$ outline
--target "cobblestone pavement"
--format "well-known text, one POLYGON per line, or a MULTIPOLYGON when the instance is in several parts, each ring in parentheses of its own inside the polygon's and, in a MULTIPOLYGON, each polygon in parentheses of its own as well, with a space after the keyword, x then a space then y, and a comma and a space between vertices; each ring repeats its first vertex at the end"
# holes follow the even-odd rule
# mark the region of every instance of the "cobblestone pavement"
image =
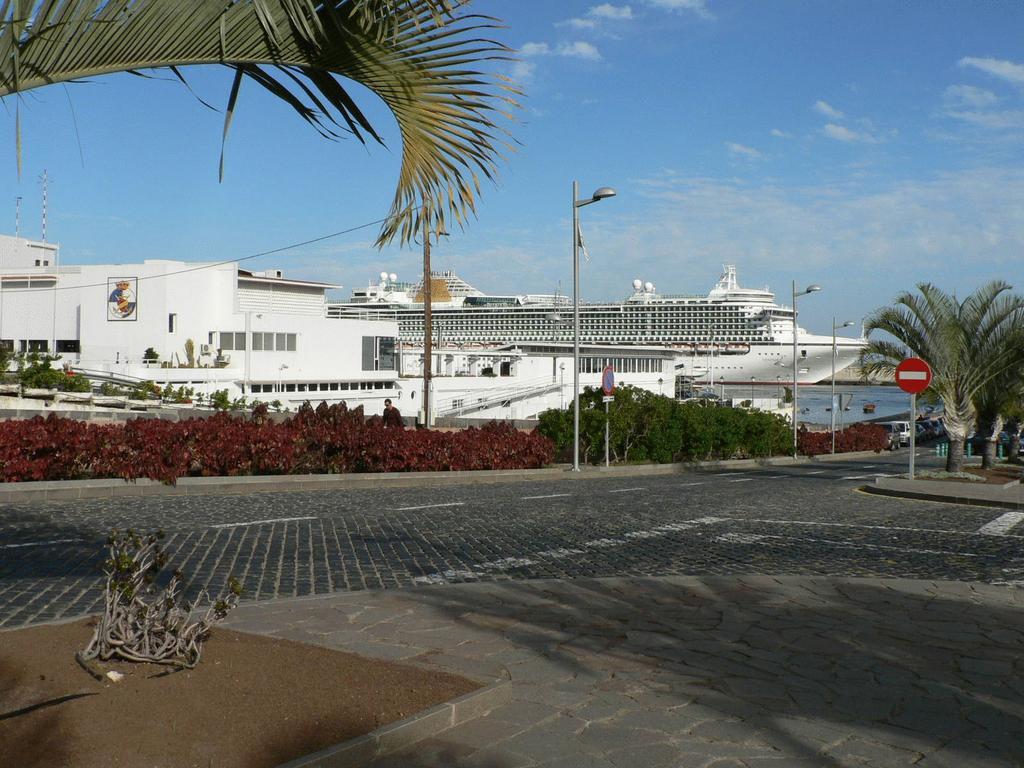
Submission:
POLYGON ((743 573, 905 577, 1024 584, 1024 525, 996 525, 999 536, 978 532, 1001 516, 1000 510, 882 498, 855 492, 877 474, 904 472, 905 452, 866 460, 661 476, 404 489, 82 501, 0 506, 0 626, 16 626, 96 611, 99 604, 99 565, 104 537, 111 528, 164 529, 172 566, 189 576, 191 594, 204 586, 217 593, 231 574, 242 580, 248 601, 355 590, 512 579, 729 574, 743 573))
POLYGON ((260 632, 374 656, 441 668, 484 680, 509 679, 509 699, 484 715, 421 742, 403 754, 379 758, 373 768, 576 768, 897 768, 1020 768, 1024 755, 1024 590, 985 584, 761 575, 513 581, 453 585, 443 588, 365 591, 308 599, 253 603, 238 608, 228 622, 236 629, 260 632))

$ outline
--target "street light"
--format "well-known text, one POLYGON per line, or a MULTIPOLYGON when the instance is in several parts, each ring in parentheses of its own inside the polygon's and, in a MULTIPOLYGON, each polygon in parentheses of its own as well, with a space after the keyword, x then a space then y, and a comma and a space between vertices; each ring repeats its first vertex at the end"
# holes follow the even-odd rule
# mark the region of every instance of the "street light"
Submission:
POLYGON ((560 387, 559 391, 560 403, 559 409, 561 410, 564 409, 564 373, 565 363, 563 362, 559 364, 560 380, 560 387))
POLYGON ((573 472, 580 472, 579 459, 579 428, 580 420, 579 397, 579 371, 580 367, 579 348, 580 329, 579 324, 579 254, 580 238, 578 209, 585 206, 616 195, 615 190, 609 187, 599 187, 589 199, 578 199, 578 182, 574 180, 572 187, 572 210, 573 296, 574 360, 573 382, 574 392, 574 417, 573 472))
POLYGON ((837 344, 836 331, 840 328, 845 328, 854 325, 853 321, 846 321, 841 324, 837 324, 835 317, 833 317, 832 330, 832 362, 831 385, 831 453, 835 454, 835 419, 836 403, 835 386, 836 364, 837 344))
POLYGON ((822 290, 820 285, 813 284, 798 292, 794 280, 792 284, 793 336, 793 376, 792 409, 793 449, 793 457, 797 458, 798 446, 797 422, 798 406, 798 368, 797 357, 798 353, 797 346, 797 297, 822 290))
POLYGON ((282 375, 283 370, 290 368, 287 364, 282 364, 279 366, 278 379, 278 391, 280 394, 283 390, 282 380, 283 374, 282 375))

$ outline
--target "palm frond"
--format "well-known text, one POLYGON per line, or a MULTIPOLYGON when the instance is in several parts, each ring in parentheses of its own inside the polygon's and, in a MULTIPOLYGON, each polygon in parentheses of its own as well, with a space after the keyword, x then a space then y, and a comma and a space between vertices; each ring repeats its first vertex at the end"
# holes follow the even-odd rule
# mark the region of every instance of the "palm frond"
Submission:
POLYGON ((429 225, 441 231, 450 221, 462 225, 475 211, 482 178, 493 179, 503 155, 515 146, 504 123, 517 108, 518 90, 486 69, 496 61, 509 58, 511 49, 490 37, 500 24, 493 18, 462 12, 469 0, 187 0, 6 0, 0 4, 0 96, 20 93, 52 83, 77 81, 110 73, 169 68, 179 79, 182 68, 199 65, 227 65, 236 71, 224 126, 230 125, 241 77, 252 80, 279 98, 328 139, 344 134, 384 143, 341 81, 346 79, 361 83, 379 96, 395 116, 402 141, 402 162, 390 216, 377 239, 381 245, 396 238, 407 243, 421 226, 420 215, 429 216, 429 225))

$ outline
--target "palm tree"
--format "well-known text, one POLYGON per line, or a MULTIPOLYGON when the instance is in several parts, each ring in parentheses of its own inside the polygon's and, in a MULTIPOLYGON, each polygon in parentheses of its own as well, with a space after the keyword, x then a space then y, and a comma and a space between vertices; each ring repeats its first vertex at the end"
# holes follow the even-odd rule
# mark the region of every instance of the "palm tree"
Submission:
POLYGON ((1017 333, 1017 339, 1012 346, 1019 352, 1020 362, 1010 365, 999 375, 990 380, 987 385, 980 390, 975 400, 975 405, 978 415, 978 432, 986 437, 982 460, 982 468, 991 468, 995 462, 999 437, 1007 420, 1012 420, 1024 396, 1024 333, 1017 333))
POLYGON ((950 472, 961 471, 966 434, 976 421, 976 400, 987 385, 1015 366, 1020 354, 1017 344, 1024 317, 1024 298, 1007 293, 1012 287, 1001 281, 993 281, 962 301, 927 282, 917 285, 919 294, 905 292, 898 296, 893 306, 880 308, 866 322, 866 332, 883 331, 896 340, 872 339, 862 353, 861 363, 865 374, 891 376, 899 362, 910 356, 920 357, 931 366, 934 375, 929 389, 943 403, 945 424, 950 443, 946 469, 950 472))
MULTIPOLYGON (((0 97, 55 83, 72 82, 111 73, 166 68, 184 82, 180 69, 189 65, 223 64, 236 72, 225 111, 226 136, 242 81, 246 79, 270 91, 329 139, 347 135, 384 143, 338 78, 346 78, 368 87, 390 108, 402 137, 402 164, 391 212, 377 239, 380 246, 398 236, 403 244, 422 229, 421 210, 431 228, 444 229, 446 218, 461 224, 474 211, 481 176, 492 179, 502 150, 510 146, 506 130, 499 127, 497 117, 508 117, 518 91, 479 69, 488 61, 508 57, 508 48, 482 36, 497 26, 496 19, 461 12, 470 0, 226 0, 21 0, 0 2, 0 97)), ((17 135, 19 167, 21 138, 19 119, 17 135)))

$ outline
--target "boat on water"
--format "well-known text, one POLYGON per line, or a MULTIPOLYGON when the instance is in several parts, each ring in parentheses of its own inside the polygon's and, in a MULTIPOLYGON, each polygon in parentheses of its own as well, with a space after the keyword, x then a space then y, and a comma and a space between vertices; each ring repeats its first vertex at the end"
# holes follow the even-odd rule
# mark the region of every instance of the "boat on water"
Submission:
MULTIPOLYGON (((765 384, 781 386, 793 380, 793 336, 796 332, 798 381, 802 384, 817 383, 832 373, 832 335, 815 335, 797 326, 793 308, 777 304, 769 289, 741 288, 734 265, 726 265, 718 282, 706 295, 661 295, 651 281, 633 280, 631 294, 619 302, 589 302, 580 304, 580 343, 589 344, 664 346, 677 351, 675 374, 696 384, 765 384)), ((470 347, 530 343, 564 344, 573 342, 572 300, 563 295, 515 294, 492 295, 483 293, 450 270, 432 273, 430 289, 434 330, 445 344, 470 347)), ((394 273, 382 272, 379 279, 353 291, 348 302, 329 302, 327 310, 329 318, 384 318, 397 320, 403 345, 423 344, 424 282, 401 282, 394 273)), ((866 343, 863 338, 837 337, 834 369, 838 372, 855 362, 866 343)))

